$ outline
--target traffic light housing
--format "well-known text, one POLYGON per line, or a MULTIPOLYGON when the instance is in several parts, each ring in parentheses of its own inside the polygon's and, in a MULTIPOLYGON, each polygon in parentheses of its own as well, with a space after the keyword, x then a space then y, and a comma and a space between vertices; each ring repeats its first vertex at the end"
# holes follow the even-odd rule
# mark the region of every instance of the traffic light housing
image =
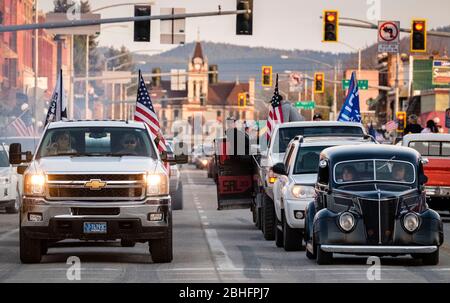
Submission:
MULTIPOLYGON (((150 20, 146 20, 148 21, 135 21, 134 24, 134 41, 137 42, 150 42, 151 31, 150 24, 150 20)), ((147 5, 136 5, 134 6, 135 12, 134 16, 136 17, 143 16, 150 16, 151 14, 151 6, 147 5)))
POLYGON ((418 19, 412 21, 411 37, 410 38, 411 42, 410 49, 411 47, 411 52, 426 52, 427 44, 427 35, 426 20, 418 19))
POLYGON ((326 42, 337 42, 338 40, 338 36, 339 16, 338 11, 326 10, 328 11, 324 11, 323 22, 323 33, 324 33, 323 37, 323 41, 326 42))
POLYGON ((238 107, 246 107, 247 99, 247 93, 238 93, 238 107))
POLYGON ((397 128, 397 132, 403 132, 406 126, 407 117, 406 112, 397 112, 396 115, 397 124, 398 124, 397 128))
POLYGON ((240 14, 236 15, 236 35, 252 35, 253 21, 253 0, 237 0, 237 10, 250 10, 250 13, 240 14))
POLYGON ((262 86, 265 87, 272 87, 273 76, 272 75, 272 66, 263 66, 262 69, 262 86))
POLYGON ((314 78, 314 93, 324 93, 324 79, 325 81, 324 73, 315 73, 314 78))

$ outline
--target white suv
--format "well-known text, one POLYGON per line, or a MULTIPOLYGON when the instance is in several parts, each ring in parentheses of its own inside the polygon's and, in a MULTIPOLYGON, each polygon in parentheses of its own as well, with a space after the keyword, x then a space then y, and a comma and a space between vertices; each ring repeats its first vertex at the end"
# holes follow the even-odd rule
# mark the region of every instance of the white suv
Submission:
POLYGON ((8 150, 9 150, 8 146, 0 143, 0 208, 5 208, 6 213, 16 213, 19 211, 20 201, 20 197, 22 185, 22 180, 21 176, 17 174, 15 169, 9 162, 8 150))
POLYGON ((300 250, 302 246, 305 212, 306 207, 314 198, 314 188, 317 177, 320 153, 326 148, 341 145, 374 144, 374 140, 370 139, 347 137, 314 137, 304 138, 301 136, 297 136, 291 142, 287 148, 283 162, 277 163, 272 169, 277 177, 273 190, 276 219, 276 223, 275 242, 278 247, 283 247, 287 251, 300 250))

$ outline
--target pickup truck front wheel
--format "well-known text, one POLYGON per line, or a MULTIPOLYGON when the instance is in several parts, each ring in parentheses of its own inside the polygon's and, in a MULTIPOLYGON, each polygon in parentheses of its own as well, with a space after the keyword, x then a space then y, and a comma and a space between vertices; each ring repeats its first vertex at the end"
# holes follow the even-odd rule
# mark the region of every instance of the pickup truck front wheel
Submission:
POLYGON ((172 235, 172 219, 169 215, 169 221, 167 234, 165 238, 159 239, 154 239, 149 241, 149 249, 152 259, 154 263, 167 263, 171 262, 173 258, 172 235))
POLYGON ((40 263, 42 256, 42 252, 45 251, 42 246, 42 240, 38 239, 33 239, 27 236, 24 231, 20 228, 20 258, 22 263, 40 263))
POLYGON ((262 229, 264 236, 265 240, 274 240, 275 238, 275 217, 276 217, 275 213, 274 204, 271 198, 264 193, 263 199, 262 220, 262 229))

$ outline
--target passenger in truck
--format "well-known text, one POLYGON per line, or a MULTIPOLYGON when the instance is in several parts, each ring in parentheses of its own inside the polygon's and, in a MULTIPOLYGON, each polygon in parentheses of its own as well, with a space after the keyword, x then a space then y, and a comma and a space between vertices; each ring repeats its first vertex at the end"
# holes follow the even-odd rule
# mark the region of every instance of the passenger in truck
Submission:
POLYGON ((138 139, 135 135, 130 133, 126 133, 122 138, 120 142, 121 142, 121 148, 118 153, 119 154, 124 154, 137 155, 139 154, 138 149, 138 139))
POLYGON ((77 153, 77 150, 76 150, 72 148, 72 144, 74 143, 74 139, 71 137, 69 133, 65 132, 59 132, 61 133, 56 133, 52 139, 53 144, 52 142, 51 144, 47 149, 47 155, 55 155, 70 154, 77 153))

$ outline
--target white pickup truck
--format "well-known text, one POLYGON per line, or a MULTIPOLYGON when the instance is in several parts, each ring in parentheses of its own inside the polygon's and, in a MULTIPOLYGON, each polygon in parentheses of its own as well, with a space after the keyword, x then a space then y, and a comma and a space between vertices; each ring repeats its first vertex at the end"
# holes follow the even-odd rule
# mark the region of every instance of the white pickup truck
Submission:
MULTIPOLYGON (((24 166, 20 144, 10 144, 10 164, 18 164, 17 172, 24 175, 24 192, 20 215, 20 258, 23 263, 38 263, 46 252, 49 243, 66 239, 93 240, 115 240, 120 239, 123 246, 132 246, 137 242, 148 242, 150 254, 155 263, 172 262, 172 213, 168 174, 161 158, 151 137, 149 128, 144 123, 131 121, 63 121, 51 123, 46 127, 34 155, 27 154, 24 166)), ((187 157, 176 156, 171 160, 180 164, 187 162, 187 157)))
POLYGON ((9 148, 7 145, 0 143, 0 208, 4 208, 7 213, 16 213, 19 211, 20 203, 20 199, 22 184, 22 180, 21 176, 17 174, 16 170, 9 162, 9 153, 8 155, 9 148))
POLYGON ((274 129, 267 149, 261 156, 258 172, 258 186, 252 207, 253 216, 256 226, 261 229, 266 240, 275 240, 276 220, 273 198, 273 186, 277 179, 271 168, 276 164, 283 161, 288 143, 295 137, 300 135, 304 137, 319 136, 325 137, 342 136, 353 136, 362 138, 369 137, 362 124, 353 122, 323 121, 303 121, 299 122, 290 122, 277 125, 274 129))

